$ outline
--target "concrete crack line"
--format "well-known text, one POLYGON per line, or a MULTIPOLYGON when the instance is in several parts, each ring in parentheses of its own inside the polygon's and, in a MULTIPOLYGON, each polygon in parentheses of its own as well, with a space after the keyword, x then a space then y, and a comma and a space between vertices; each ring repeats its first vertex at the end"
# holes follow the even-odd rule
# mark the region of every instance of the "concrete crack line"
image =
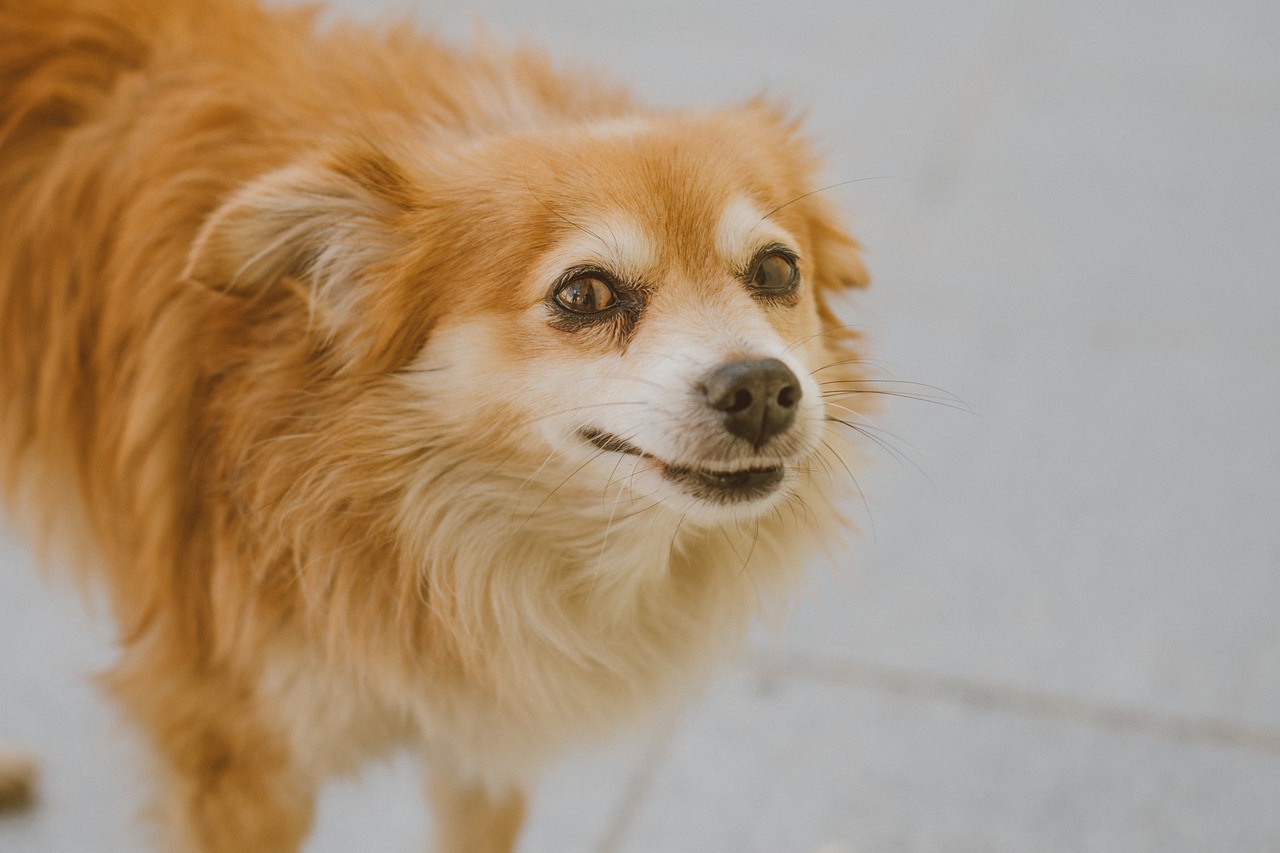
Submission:
POLYGON ((596 846, 596 853, 619 853, 629 831, 654 785, 660 770, 671 750, 680 722, 678 718, 673 718, 657 731, 649 748, 627 784, 617 811, 601 840, 596 846))
POLYGON ((1133 732, 1184 741, 1232 747, 1280 755, 1280 728, 1259 726, 1213 717, 1185 716, 990 683, 974 679, 906 671, 892 667, 859 662, 824 660, 805 655, 760 653, 751 659, 765 677, 796 676, 813 678, 859 689, 867 689, 915 700, 933 700, 1020 713, 1122 732, 1133 732))

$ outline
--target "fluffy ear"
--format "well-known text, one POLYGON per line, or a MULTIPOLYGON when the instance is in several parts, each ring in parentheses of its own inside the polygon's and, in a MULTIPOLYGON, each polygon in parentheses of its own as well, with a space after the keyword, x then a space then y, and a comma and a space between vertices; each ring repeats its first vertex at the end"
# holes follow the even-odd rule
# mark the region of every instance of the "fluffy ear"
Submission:
POLYGON ((835 208, 827 202, 810 197, 806 199, 806 217, 809 230, 813 260, 815 292, 818 312, 824 328, 831 330, 832 334, 825 336, 824 341, 838 353, 850 359, 857 358, 859 334, 839 316, 831 300, 836 293, 848 288, 863 288, 869 284, 870 276, 861 256, 860 244, 842 226, 835 208))
POLYGON ((832 206, 823 201, 807 199, 809 209, 807 215, 814 258, 814 265, 819 287, 828 290, 844 288, 862 288, 868 286, 871 278, 862 258, 861 246, 840 224, 838 214, 832 206))
MULTIPOLYGON (((836 208, 821 197, 822 190, 800 196, 794 200, 803 213, 812 243, 813 262, 819 289, 828 292, 834 289, 868 286, 870 277, 862 260, 860 246, 841 225, 841 218, 836 208)), ((803 115, 793 115, 785 106, 759 94, 745 105, 746 112, 771 127, 780 135, 784 149, 790 151, 796 163, 794 181, 797 186, 809 185, 820 172, 819 163, 803 135, 803 115)))
POLYGON ((286 280, 298 283, 309 292, 312 312, 331 326, 331 334, 356 315, 368 275, 393 256, 402 242, 395 223, 406 202, 405 179, 385 162, 366 156, 295 165, 267 174, 242 187, 206 220, 193 244, 185 272, 186 277, 219 291, 249 295, 263 292, 286 280))

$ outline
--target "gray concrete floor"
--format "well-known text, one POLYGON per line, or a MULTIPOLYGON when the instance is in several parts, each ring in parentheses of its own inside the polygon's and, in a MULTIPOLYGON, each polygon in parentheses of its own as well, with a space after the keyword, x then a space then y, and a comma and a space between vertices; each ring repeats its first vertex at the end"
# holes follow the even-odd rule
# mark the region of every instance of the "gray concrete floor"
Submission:
MULTIPOLYGON (((1081 0, 1075 3, 911 0, 706 3, 442 0, 416 15, 463 39, 478 20, 500 39, 527 37, 568 61, 605 69, 659 103, 731 103, 764 88, 812 109, 811 130, 831 155, 830 181, 872 178, 834 191, 852 213, 876 274, 875 289, 846 306, 894 377, 937 385, 962 398, 975 413, 898 400, 883 417, 907 463, 883 453, 862 479, 871 509, 857 508, 867 531, 840 566, 820 566, 780 631, 761 633, 686 716, 601 751, 566 760, 541 790, 523 848, 530 853, 877 853, 884 851, 1280 852, 1280 285, 1280 5, 1271 0, 1081 0)), ((0 850, 10 853, 112 853, 145 849, 132 817, 140 802, 135 751, 86 677, 112 658, 109 625, 87 620, 71 592, 40 583, 28 552, 11 537, 0 542, 0 735, 40 750, 46 768, 41 809, 0 823, 0 850)), ((411 765, 396 761, 328 790, 308 853, 421 850, 428 822, 411 765)), ((346 0, 349 12, 376 19, 394 4, 346 0)))

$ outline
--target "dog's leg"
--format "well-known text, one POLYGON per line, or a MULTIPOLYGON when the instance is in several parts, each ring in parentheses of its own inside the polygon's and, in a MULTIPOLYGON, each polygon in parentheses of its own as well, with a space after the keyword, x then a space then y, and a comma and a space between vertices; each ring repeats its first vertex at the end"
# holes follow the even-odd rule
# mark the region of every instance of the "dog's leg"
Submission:
POLYGON ((522 792, 514 791, 497 797, 479 784, 466 782, 446 770, 432 768, 428 785, 436 828, 436 844, 432 853, 511 853, 524 818, 525 802, 522 792))
POLYGON ((296 853, 311 827, 314 795, 288 764, 275 736, 256 728, 253 723, 240 716, 228 726, 221 720, 188 718, 172 724, 189 729, 177 738, 162 745, 162 759, 168 766, 168 781, 157 803, 163 831, 171 836, 175 853, 296 853))
POLYGON ((282 730, 250 690, 214 676, 165 678, 151 668, 143 674, 136 666, 112 679, 114 691, 147 733, 157 755, 160 774, 158 792, 154 805, 164 851, 187 853, 296 853, 311 827, 315 785, 297 770, 282 730))
POLYGON ((34 787, 35 765, 33 760, 25 756, 0 750, 0 813, 25 808, 32 804, 34 797, 34 787))

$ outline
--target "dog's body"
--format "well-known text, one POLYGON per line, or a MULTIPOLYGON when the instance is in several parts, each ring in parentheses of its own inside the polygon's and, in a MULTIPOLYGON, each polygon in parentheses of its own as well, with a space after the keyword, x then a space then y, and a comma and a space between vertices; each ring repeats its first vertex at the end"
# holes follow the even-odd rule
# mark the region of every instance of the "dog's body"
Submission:
POLYGON ((123 657, 108 681, 155 749, 168 847, 184 851, 294 851, 306 833, 319 781, 401 745, 424 754, 445 852, 508 850, 519 825, 523 788, 565 744, 632 720, 695 681, 829 525, 839 445, 815 371, 834 381, 854 377, 853 339, 836 328, 827 295, 865 280, 855 247, 813 192, 814 161, 791 125, 763 105, 689 116, 639 109, 624 94, 553 72, 535 55, 461 55, 405 30, 382 37, 343 28, 317 35, 304 14, 263 12, 240 0, 0 0, 0 464, 12 503, 45 531, 84 543, 90 577, 103 579, 121 629, 123 657))

